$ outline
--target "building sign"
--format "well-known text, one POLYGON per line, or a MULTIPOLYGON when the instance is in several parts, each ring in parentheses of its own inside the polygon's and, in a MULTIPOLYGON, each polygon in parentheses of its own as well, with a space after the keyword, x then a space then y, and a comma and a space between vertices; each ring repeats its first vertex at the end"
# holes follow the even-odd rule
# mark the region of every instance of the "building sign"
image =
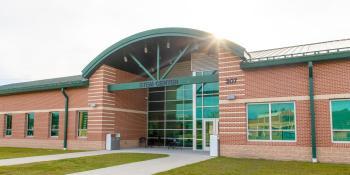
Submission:
POLYGON ((234 78, 227 78, 226 80, 226 84, 235 84, 237 82, 237 78, 236 77, 234 78))
POLYGON ((178 77, 171 79, 166 79, 150 81, 136 82, 125 83, 108 85, 108 91, 110 92, 123 90, 142 89, 158 87, 174 86, 179 85, 197 84, 202 83, 208 83, 217 82, 219 81, 218 76, 219 75, 206 75, 204 76, 196 76, 178 77))
POLYGON ((170 86, 179 85, 179 81, 176 79, 172 79, 170 80, 160 80, 152 81, 140 82, 139 84, 141 89, 142 88, 148 88, 159 87, 170 86))

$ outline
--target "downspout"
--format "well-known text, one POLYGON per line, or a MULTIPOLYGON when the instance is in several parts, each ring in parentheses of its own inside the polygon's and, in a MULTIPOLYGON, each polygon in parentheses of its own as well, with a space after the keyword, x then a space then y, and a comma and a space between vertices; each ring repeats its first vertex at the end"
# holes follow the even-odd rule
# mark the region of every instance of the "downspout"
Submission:
POLYGON ((67 150, 67 135, 68 131, 67 133, 68 129, 68 114, 69 102, 69 98, 65 90, 65 88, 61 88, 61 91, 63 95, 65 98, 65 112, 64 127, 64 136, 63 149, 66 150, 67 150))
POLYGON ((308 61, 309 79, 309 90, 310 104, 310 108, 311 126, 311 135, 312 153, 312 162, 315 163, 317 162, 317 155, 316 138, 316 132, 315 119, 315 115, 314 98, 314 90, 313 73, 313 63, 310 61, 309 63, 308 61))

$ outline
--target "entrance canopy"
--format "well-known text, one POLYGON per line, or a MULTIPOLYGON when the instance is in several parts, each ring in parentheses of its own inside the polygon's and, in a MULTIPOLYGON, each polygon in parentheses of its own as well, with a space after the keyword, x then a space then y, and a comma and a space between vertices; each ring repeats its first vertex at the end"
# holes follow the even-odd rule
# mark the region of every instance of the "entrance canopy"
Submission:
MULTIPOLYGON (((103 64, 135 74, 147 77, 151 80, 160 80, 165 79, 167 75, 171 70, 173 65, 179 62, 190 59, 189 54, 197 50, 204 50, 215 53, 216 52, 217 40, 209 33, 198 30, 186 28, 161 28, 146 31, 130 36, 112 45, 101 53, 83 69, 82 74, 84 78, 89 78, 97 68, 103 64), (165 68, 167 67, 166 71, 160 74, 160 69, 165 68)), ((236 55, 244 59, 247 54, 244 48, 230 41, 225 40, 220 43, 230 50, 236 55)))

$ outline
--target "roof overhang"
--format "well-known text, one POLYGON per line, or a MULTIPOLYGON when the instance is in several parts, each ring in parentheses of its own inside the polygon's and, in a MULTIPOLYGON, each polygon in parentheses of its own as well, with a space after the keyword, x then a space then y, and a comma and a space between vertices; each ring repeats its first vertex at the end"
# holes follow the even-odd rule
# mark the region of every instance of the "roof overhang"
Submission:
POLYGON ((21 93, 32 92, 40 91, 55 90, 63 88, 74 88, 85 87, 89 85, 89 81, 88 80, 81 77, 81 75, 77 75, 79 76, 71 76, 67 77, 57 78, 42 80, 26 82, 22 83, 18 83, 1 86, 0 87, 0 96, 4 95, 8 95, 21 93))
POLYGON ((329 60, 346 59, 350 59, 350 51, 341 51, 343 52, 326 53, 310 55, 306 55, 297 57, 286 58, 280 59, 274 59, 268 60, 270 59, 265 60, 255 61, 250 61, 248 60, 241 62, 240 67, 243 69, 249 69, 253 68, 266 67, 282 65, 295 64, 300 63, 304 63, 312 61, 324 61, 329 60))
MULTIPOLYGON (((138 33, 121 40, 113 45, 106 49, 91 61, 82 71, 82 76, 85 78, 89 78, 93 73, 99 67, 103 64, 108 57, 117 52, 128 46, 144 40, 161 37, 176 37, 191 38, 202 41, 213 40, 216 38, 212 34, 202 31, 193 29, 185 28, 161 28, 157 29, 153 29, 138 33)), ((247 53, 244 48, 232 42, 227 40, 223 40, 226 48, 230 50, 236 55, 244 59, 247 53)))

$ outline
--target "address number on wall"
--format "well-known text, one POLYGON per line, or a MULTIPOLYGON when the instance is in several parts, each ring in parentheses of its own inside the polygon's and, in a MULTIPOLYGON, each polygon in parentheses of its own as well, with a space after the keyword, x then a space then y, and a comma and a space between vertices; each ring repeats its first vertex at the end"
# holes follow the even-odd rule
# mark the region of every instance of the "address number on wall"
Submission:
POLYGON ((227 78, 226 80, 226 84, 235 84, 237 82, 237 78, 227 78))

